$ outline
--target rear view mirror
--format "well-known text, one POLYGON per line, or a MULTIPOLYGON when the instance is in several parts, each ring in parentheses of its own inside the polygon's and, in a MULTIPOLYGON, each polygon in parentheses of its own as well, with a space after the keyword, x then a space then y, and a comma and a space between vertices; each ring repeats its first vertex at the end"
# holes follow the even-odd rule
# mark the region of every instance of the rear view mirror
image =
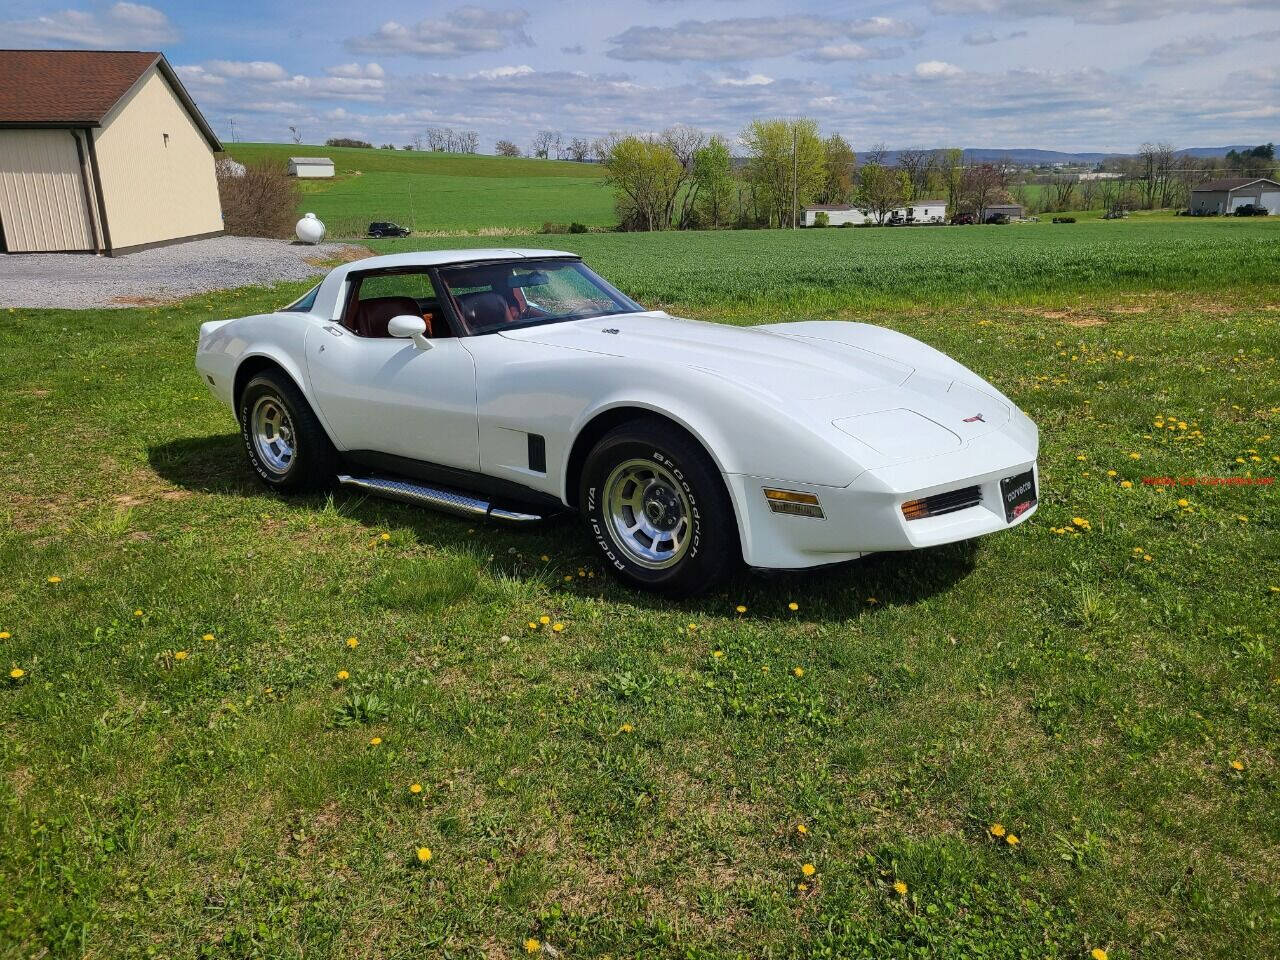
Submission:
POLYGON ((430 340, 425 336, 427 327, 425 321, 421 316, 411 315, 397 315, 388 322, 388 333, 391 337, 408 339, 412 339, 416 347, 423 350, 431 349, 430 340))
POLYGON ((550 277, 545 271, 535 270, 526 274, 513 276, 511 286, 520 288, 547 285, 550 281, 550 277))

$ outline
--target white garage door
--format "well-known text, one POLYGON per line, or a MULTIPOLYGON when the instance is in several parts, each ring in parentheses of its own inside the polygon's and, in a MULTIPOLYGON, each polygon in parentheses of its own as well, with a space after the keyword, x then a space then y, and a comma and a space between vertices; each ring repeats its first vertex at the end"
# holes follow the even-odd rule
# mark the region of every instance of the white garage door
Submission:
POLYGON ((1263 192, 1261 196, 1261 205, 1266 207, 1272 215, 1276 215, 1280 214, 1280 191, 1272 191, 1270 192, 1263 192))
POLYGON ((94 244, 90 215, 86 207, 84 185, 76 143, 70 131, 63 129, 0 131, 0 225, 3 229, 6 251, 14 252, 93 250, 94 244))

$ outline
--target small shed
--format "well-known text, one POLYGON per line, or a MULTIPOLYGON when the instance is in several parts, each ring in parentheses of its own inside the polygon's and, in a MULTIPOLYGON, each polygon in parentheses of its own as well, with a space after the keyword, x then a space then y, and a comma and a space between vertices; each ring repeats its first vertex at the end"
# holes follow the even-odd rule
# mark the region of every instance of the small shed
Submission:
POLYGON ((334 176, 335 171, 333 159, 322 157, 290 157, 289 162, 289 175, 301 178, 330 178, 334 176))
POLYGON ((1003 216, 1010 220, 1021 219, 1025 214, 1024 206, 1018 204, 992 204, 983 208, 981 220, 990 223, 993 219, 1003 216))
POLYGON ((1188 212, 1194 215, 1223 214, 1232 214, 1238 207, 1249 204, 1259 207, 1264 207, 1273 215, 1280 214, 1280 182, 1268 178, 1242 177, 1220 179, 1206 182, 1196 186, 1191 190, 1188 212))
POLYGON ((803 208, 803 225, 809 227, 816 225, 818 213, 826 213, 829 226, 839 226, 847 223, 856 225, 868 222, 870 219, 864 211, 848 204, 820 204, 803 208))

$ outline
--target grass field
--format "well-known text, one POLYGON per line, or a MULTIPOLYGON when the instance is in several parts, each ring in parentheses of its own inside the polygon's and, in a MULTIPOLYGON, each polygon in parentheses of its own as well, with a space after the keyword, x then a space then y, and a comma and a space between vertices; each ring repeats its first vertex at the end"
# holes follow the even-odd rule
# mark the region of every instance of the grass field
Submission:
POLYGON ((508 957, 536 953, 597 957, 1089 958, 1275 957, 1280 951, 1280 662, 1280 514, 1274 486, 1144 484, 1144 477, 1268 478, 1280 470, 1280 286, 1272 224, 1132 224, 992 230, 819 232, 559 238, 644 302, 730 323, 806 315, 870 319, 924 339, 989 377, 1041 425, 1043 501, 1037 517, 1015 530, 973 543, 773 579, 742 576, 723 592, 673 605, 614 586, 572 520, 515 532, 352 496, 275 500, 250 480, 231 415, 208 398, 190 365, 197 323, 284 303, 299 287, 228 292, 167 307, 96 312, 13 311, 0 316, 0 478, 6 521, 0 535, 0 955, 7 957, 508 957))
POLYGON ((334 179, 301 181, 304 209, 316 213, 326 224, 331 236, 362 236, 372 220, 391 220, 416 231, 507 229, 536 229, 546 222, 579 222, 594 227, 614 224, 613 195, 602 183, 603 170, 598 165, 564 161, 319 146, 241 143, 227 145, 228 154, 243 163, 266 159, 283 162, 290 156, 329 156, 336 162, 334 179))

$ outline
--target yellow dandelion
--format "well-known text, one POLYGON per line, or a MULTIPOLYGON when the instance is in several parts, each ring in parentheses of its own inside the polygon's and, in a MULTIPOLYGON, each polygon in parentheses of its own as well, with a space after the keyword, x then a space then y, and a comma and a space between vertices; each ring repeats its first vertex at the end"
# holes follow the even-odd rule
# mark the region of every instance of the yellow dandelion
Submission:
POLYGON ((1076 458, 1077 461, 1084 461, 1087 459, 1085 455, 1081 454, 1083 455, 1077 455, 1076 458))
POLYGON ((1181 498, 1177 501, 1177 505, 1184 508, 1189 506, 1189 500, 1185 498, 1181 498))
POLYGON ((793 612, 798 611, 799 607, 797 602, 790 602, 788 605, 788 609, 793 612))
POLYGON ((796 887, 796 888, 799 893, 803 893, 807 892, 809 888, 807 883, 799 882, 796 887))
POLYGON ((1106 475, 1109 477, 1114 477, 1117 475, 1117 471, 1113 470, 1107 470, 1106 475))
POLYGON ((48 583, 53 584, 58 584, 62 582, 62 578, 56 575, 48 577, 48 583))
POLYGON ((18 680, 25 676, 25 672, 22 668, 14 666, 9 673, 10 678, 14 680, 18 680))
POLYGON ((804 876, 809 877, 813 876, 816 872, 816 867, 811 863, 806 863, 801 866, 801 871, 804 876))
POLYGON ((202 641, 207 642, 212 642, 216 639, 213 633, 206 633, 202 635, 202 641))
POLYGON ((1006 829, 1002 824, 998 823, 995 823, 990 826, 989 831, 993 836, 998 838, 1006 836, 1006 829))
POLYGON ((369 739, 370 746, 377 746, 382 744, 382 738, 376 736, 369 739))
POLYGON ((540 560, 543 562, 549 562, 549 556, 545 554, 540 555, 540 560))
POLYGON ((562 632, 565 628, 565 624, 558 622, 551 627, 554 632, 562 632))
POLYGON ((793 667, 793 674, 798 678, 804 677, 805 671, 801 666, 793 667))
POLYGON ((1104 949, 1098 948, 1093 948, 1090 953, 1091 960, 1108 960, 1108 954, 1104 949))
POLYGON ((563 580, 567 582, 571 582, 573 579, 572 575, 564 575, 563 580))
POLYGON ((419 847, 416 851, 416 857, 420 863, 426 863, 431 860, 433 855, 431 849, 427 847, 419 847))
POLYGON ((1020 842, 1019 838, 1014 834, 1010 833, 1005 838, 1007 844, 1014 847, 1018 846, 1020 842))
POLYGON ((144 614, 142 609, 136 609, 134 612, 134 617, 142 617, 144 614))
POLYGON ((721 650, 715 650, 712 654, 714 658, 719 659, 724 657, 724 652, 721 650))
POLYGON ((908 885, 904 882, 899 880, 893 884, 893 888, 899 896, 906 896, 908 892, 908 885))
POLYGON ((806 825, 802 821, 801 823, 797 823, 795 829, 798 834, 803 835, 807 835, 809 831, 806 825))
POLYGON ((409 792, 416 795, 421 793, 423 789, 422 785, 419 783, 412 783, 409 788, 409 792))
POLYGON ((180 650, 173 653, 173 658, 178 661, 182 661, 188 658, 188 653, 184 650, 180 650))
MULTIPOLYGON (((0 631, 0 640, 7 640, 11 638, 11 635, 9 631, 0 631)), ((1278 589, 1273 587, 1272 589, 1278 589)))
POLYGON ((872 596, 867 598, 866 601, 867 604, 876 604, 879 602, 876 597, 872 596))
POLYGON ((623 723, 619 728, 619 733, 629 734, 633 732, 634 728, 632 724, 628 723, 623 723))
POLYGON ((1143 557, 1144 562, 1153 562, 1153 557, 1149 554, 1144 554, 1143 557))
POLYGON ((350 675, 348 671, 344 669, 345 670, 339 670, 336 675, 337 680, 342 681, 348 680, 350 675))
POLYGON ((1247 523, 1249 518, 1245 515, 1241 514, 1237 514, 1237 518, 1240 522, 1247 523))
POLYGON ((687 629, 691 632, 696 632, 698 629, 698 625, 694 623, 687 624, 687 629))
POLYGON ((391 535, 385 532, 381 534, 380 538, 383 542, 391 540, 391 535))
POLYGON ((1244 765, 1242 761, 1237 759, 1230 761, 1230 766, 1234 771, 1240 772, 1244 770, 1244 765))
POLYGON ((544 615, 539 618, 539 623, 543 625, 547 625, 551 623, 551 619, 548 615, 544 615))
POLYGON ((1131 452, 1128 457, 1132 460, 1141 460, 1141 454, 1136 452, 1131 452))
POLYGON ((539 952, 542 948, 542 944, 535 938, 527 938, 523 943, 523 947, 527 954, 532 954, 539 952))
POLYGON ((537 622, 531 621, 527 623, 530 630, 536 630, 539 628, 539 624, 537 622))
POLYGON ((742 614, 748 611, 746 605, 737 605, 735 609, 737 613, 742 614))
POLYGON ((1130 481, 1126 480, 1121 482, 1121 487, 1127 489, 1132 488, 1134 484, 1130 481))

